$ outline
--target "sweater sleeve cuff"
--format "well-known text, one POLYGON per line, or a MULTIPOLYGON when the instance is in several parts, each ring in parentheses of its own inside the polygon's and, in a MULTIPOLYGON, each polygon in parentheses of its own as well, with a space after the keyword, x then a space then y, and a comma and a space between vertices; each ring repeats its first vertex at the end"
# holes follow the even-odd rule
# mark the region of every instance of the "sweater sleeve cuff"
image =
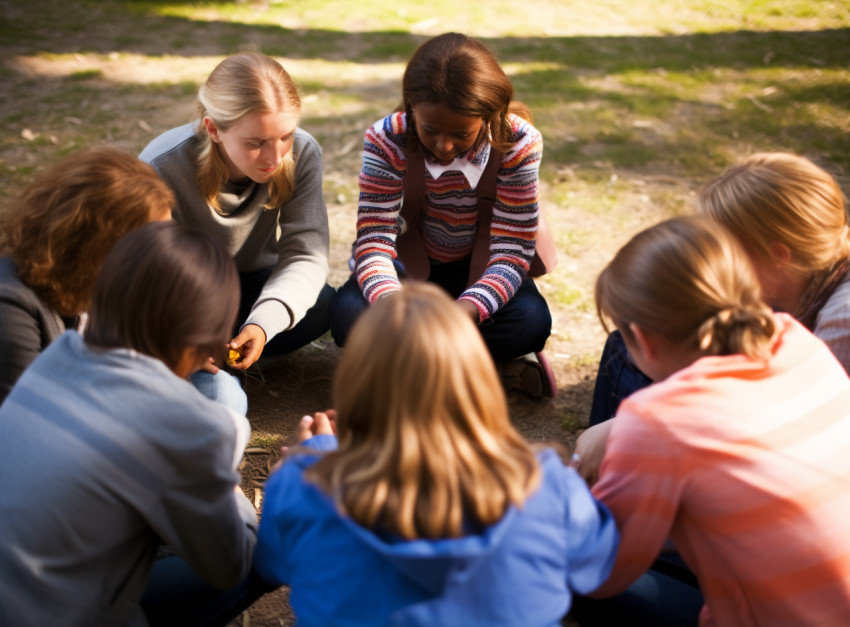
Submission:
POLYGON ((323 434, 321 435, 316 435, 304 441, 301 446, 317 450, 333 450, 337 449, 338 445, 337 439, 335 435, 329 435, 323 434))
POLYGON ((279 333, 290 328, 293 320, 290 310, 281 301, 270 299, 256 305, 243 325, 254 324, 262 328, 266 335, 266 344, 279 333))

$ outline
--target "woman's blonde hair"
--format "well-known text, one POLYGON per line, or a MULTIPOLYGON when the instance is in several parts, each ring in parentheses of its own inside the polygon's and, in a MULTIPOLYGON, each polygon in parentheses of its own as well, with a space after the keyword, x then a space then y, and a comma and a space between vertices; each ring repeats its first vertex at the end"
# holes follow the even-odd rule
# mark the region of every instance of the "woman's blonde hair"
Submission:
MULTIPOLYGON (((233 127, 246 115, 256 113, 294 112, 300 115, 301 101, 297 89, 290 76, 278 62, 264 54, 253 52, 242 52, 225 58, 211 73, 198 92, 197 111, 201 121, 199 131, 202 141, 199 156, 198 182, 202 194, 211 207, 220 210, 218 195, 229 177, 228 168, 220 152, 221 148, 203 129, 203 119, 209 117, 220 131, 225 131, 233 127)), ((295 163, 290 149, 284 157, 280 168, 269 182, 269 201, 266 207, 272 209, 281 206, 291 195, 294 189, 294 177, 295 163)))
POLYGON ((417 149, 422 148, 415 130, 414 106, 423 102, 444 104, 451 110, 459 114, 484 118, 484 123, 475 144, 478 149, 488 141, 498 150, 507 151, 516 141, 511 135, 511 125, 507 118, 510 112, 529 122, 533 122, 530 110, 521 102, 513 100, 514 92, 512 83, 500 66, 494 54, 480 41, 459 33, 446 33, 428 40, 419 47, 409 61, 403 76, 403 101, 401 107, 407 115, 407 141, 410 148, 417 149))
POLYGON ((104 259, 123 235, 171 209, 174 201, 173 194, 151 166, 131 155, 110 147, 100 147, 73 154, 42 171, 2 217, 4 250, 15 262, 20 280, 32 289, 44 303, 62 315, 76 315, 88 310, 95 281, 104 259))
POLYGON ((609 319, 628 339, 632 334, 629 325, 634 324, 685 349, 697 351, 704 355, 743 354, 755 359, 765 358, 769 355, 775 324, 771 311, 761 300, 758 280, 748 258, 738 242, 722 227, 707 218, 692 216, 669 219, 640 232, 621 248, 598 277, 595 290, 597 313, 607 331, 609 319))
POLYGON ((850 239, 843 195, 835 179, 828 173, 807 159, 788 153, 757 153, 732 166, 702 189, 698 198, 698 210, 723 224, 740 241, 751 256, 758 259, 771 259, 771 244, 785 244, 791 253, 790 263, 792 268, 810 277, 826 271, 850 255, 850 239))
POLYGON ((334 389, 339 449, 323 457, 304 475, 334 497, 340 511, 365 527, 387 531, 408 539, 458 537, 477 525, 489 525, 499 521, 511 505, 520 506, 540 482, 540 471, 533 451, 510 424, 505 397, 491 357, 470 318, 439 288, 423 283, 407 282, 402 290, 369 307, 354 325, 337 370, 334 389))

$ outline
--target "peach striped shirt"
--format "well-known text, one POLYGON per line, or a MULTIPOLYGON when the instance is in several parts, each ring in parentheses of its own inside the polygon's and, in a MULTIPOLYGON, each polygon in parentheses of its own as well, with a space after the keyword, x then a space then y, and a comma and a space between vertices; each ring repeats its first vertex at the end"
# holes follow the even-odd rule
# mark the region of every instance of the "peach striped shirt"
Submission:
POLYGON ((621 549, 610 578, 593 596, 609 596, 625 589, 652 564, 668 535, 698 578, 707 606, 702 625, 850 626, 850 379, 827 347, 787 314, 776 315, 780 332, 766 364, 740 355, 704 358, 661 382, 634 394, 622 403, 612 428, 594 494, 612 510, 621 532, 621 549))

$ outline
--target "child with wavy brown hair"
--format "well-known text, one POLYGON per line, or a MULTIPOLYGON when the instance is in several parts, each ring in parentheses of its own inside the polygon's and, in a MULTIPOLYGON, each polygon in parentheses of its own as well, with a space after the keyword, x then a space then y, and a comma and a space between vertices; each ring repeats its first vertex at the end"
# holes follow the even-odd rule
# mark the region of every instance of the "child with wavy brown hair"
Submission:
POLYGON ((2 215, 3 255, 0 259, 0 342, 0 403, 24 370, 46 346, 67 329, 77 327, 82 314, 88 311, 96 278, 105 257, 124 234, 147 222, 169 218, 173 195, 151 167, 132 156, 113 148, 101 147, 73 154, 40 172, 22 194, 2 215))
POLYGON ((211 357, 221 358, 238 309, 238 277, 231 259, 209 235, 167 220, 136 228, 118 242, 103 263, 91 297, 90 316, 84 335, 70 329, 49 345, 24 372, 0 408, 0 473, 9 480, 0 497, 4 541, 0 547, 0 622, 7 624, 141 625, 150 624, 224 625, 267 588, 249 574, 257 527, 256 511, 240 490, 237 466, 251 431, 246 417, 201 395, 186 379, 211 357), (169 546, 172 556, 157 560, 161 545, 169 546))
POLYGON ((510 425, 505 396, 492 360, 470 317, 441 289, 430 284, 409 282, 400 291, 368 308, 354 326, 337 370, 334 386, 335 413, 304 417, 301 428, 302 447, 288 457, 267 484, 255 563, 256 571, 271 584, 292 584, 290 600, 299 621, 314 625, 404 624, 409 625, 553 625, 566 613, 573 592, 589 593, 606 577, 617 547, 617 534, 606 513, 591 497, 580 477, 549 447, 536 453, 510 425))
MULTIPOLYGON (((698 581, 705 603, 701 624, 754 625, 841 624, 850 605, 850 540, 845 529, 850 510, 850 379, 827 346, 787 313, 775 313, 762 301, 760 284, 745 251, 727 230, 705 217, 680 217, 650 227, 628 242, 601 273, 596 284, 597 312, 607 329, 609 322, 619 329, 633 360, 655 383, 623 400, 615 417, 583 434, 577 445, 583 472, 592 480, 596 472, 588 449, 601 442, 604 455, 593 492, 614 514, 623 539, 611 577, 593 596, 609 596, 623 591, 653 564, 668 537, 698 581)), ((641 585, 610 601, 581 606, 579 620, 583 625, 610 624, 620 615, 635 624, 669 624, 671 606, 643 595, 649 590, 681 589, 685 584, 650 570, 655 586, 641 585), (643 601, 651 614, 642 616, 634 602, 643 601)), ((697 623, 698 606, 688 622, 697 623)))

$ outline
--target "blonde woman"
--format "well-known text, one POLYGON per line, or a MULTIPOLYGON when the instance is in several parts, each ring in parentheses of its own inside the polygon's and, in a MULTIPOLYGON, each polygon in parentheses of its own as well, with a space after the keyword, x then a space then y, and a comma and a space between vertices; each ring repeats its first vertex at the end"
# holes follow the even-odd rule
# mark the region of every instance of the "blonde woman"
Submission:
POLYGON ((339 364, 334 387, 335 413, 303 418, 301 428, 302 446, 268 481, 255 561, 256 571, 272 585, 291 584, 291 604, 300 623, 317 625, 392 624, 419 625, 554 625, 568 610, 573 592, 588 594, 604 580, 616 553, 617 535, 605 509, 592 499, 580 477, 550 448, 536 454, 509 423, 505 397, 488 351, 472 320, 446 292, 435 285, 408 282, 400 291, 371 305, 355 323, 339 364), (338 440, 331 434, 334 417, 338 440))
MULTIPOLYGON (((595 428, 605 430, 604 457, 593 492, 614 514, 623 539, 611 577, 593 596, 607 596, 623 591, 653 564, 668 536, 697 579, 706 603, 699 623, 705 625, 843 625, 850 602, 850 539, 845 528, 850 509, 850 379, 827 346, 787 313, 774 314, 761 300, 759 282, 742 247, 724 228, 700 216, 665 221, 638 234, 618 252, 596 281, 596 302, 600 319, 619 328, 633 361, 656 383, 624 399, 615 418, 595 428)), ((653 613, 646 617, 621 597, 589 606, 582 603, 579 621, 582 625, 609 624, 624 612, 631 624, 666 624, 670 607, 638 594, 653 613), (620 614, 607 614, 614 606, 620 614)), ((677 584, 652 571, 656 591, 677 584)), ((587 431, 576 446, 584 468, 587 431)))
MULTIPOLYGON (((198 92, 198 120, 166 132, 151 142, 140 156, 152 165, 175 193, 174 219, 212 234, 232 256, 240 273, 241 303, 235 334, 229 346, 242 354, 233 367, 244 370, 259 360, 291 352, 322 335, 328 328, 327 309, 335 291, 326 284, 328 269, 328 218, 322 195, 321 148, 310 134, 298 127, 302 103, 291 77, 277 61, 258 53, 240 53, 224 59, 212 72, 198 92)), ((203 391, 215 383, 199 384, 203 391)))

